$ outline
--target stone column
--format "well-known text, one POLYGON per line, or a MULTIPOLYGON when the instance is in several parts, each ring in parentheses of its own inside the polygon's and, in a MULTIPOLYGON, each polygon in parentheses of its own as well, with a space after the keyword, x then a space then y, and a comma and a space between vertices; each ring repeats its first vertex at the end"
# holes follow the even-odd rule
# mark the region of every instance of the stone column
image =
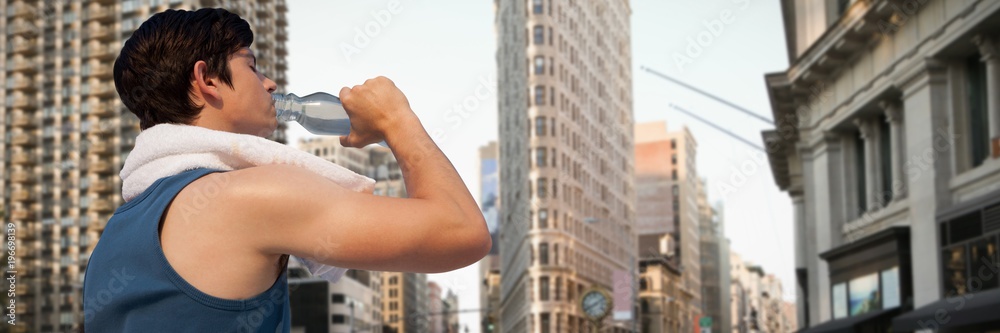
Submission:
POLYGON ((894 100, 886 100, 879 103, 879 105, 884 111, 886 119, 890 126, 890 139, 891 151, 892 189, 882 189, 893 191, 892 201, 898 201, 906 196, 906 191, 903 166, 903 161, 905 154, 903 144, 903 113, 900 104, 894 100))
POLYGON ((860 136, 864 141, 864 151, 865 161, 864 170, 857 170, 857 172, 864 172, 865 176, 865 197, 867 202, 866 209, 869 212, 873 212, 880 208, 878 196, 880 192, 879 187, 878 171, 876 167, 876 153, 877 137, 875 136, 873 122, 869 119, 858 118, 853 121, 860 131, 860 136))
POLYGON ((995 93, 1000 87, 1000 56, 995 46, 995 41, 993 36, 980 34, 972 37, 972 42, 978 47, 979 51, 982 56, 981 60, 986 64, 986 73, 987 107, 991 157, 996 158, 1000 157, 1000 94, 995 93))

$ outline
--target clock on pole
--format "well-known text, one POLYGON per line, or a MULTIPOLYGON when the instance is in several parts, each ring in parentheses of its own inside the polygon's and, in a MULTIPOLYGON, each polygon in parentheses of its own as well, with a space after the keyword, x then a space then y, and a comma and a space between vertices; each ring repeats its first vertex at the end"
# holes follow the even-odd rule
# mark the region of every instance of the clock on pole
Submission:
POLYGON ((593 324, 593 328, 592 332, 599 332, 603 319, 609 315, 613 307, 613 301, 608 292, 595 287, 587 290, 580 296, 579 303, 584 314, 593 324))

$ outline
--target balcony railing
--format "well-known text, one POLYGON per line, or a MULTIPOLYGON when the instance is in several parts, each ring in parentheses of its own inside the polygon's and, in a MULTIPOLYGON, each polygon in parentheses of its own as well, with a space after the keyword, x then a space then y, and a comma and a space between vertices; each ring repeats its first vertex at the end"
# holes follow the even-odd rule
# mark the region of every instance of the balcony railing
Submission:
POLYGON ((14 38, 13 42, 12 40, 10 51, 15 54, 30 55, 34 55, 38 49, 34 39, 27 39, 19 36, 14 38))
POLYGON ((23 208, 15 208, 12 212, 11 214, 11 218, 15 220, 28 220, 31 214, 30 213, 27 209, 23 208))
POLYGON ((28 77, 20 76, 21 77, 16 77, 12 80, 10 88, 17 90, 33 91, 38 90, 34 83, 34 80, 28 77))
POLYGON ((91 204, 89 208, 91 211, 99 213, 107 213, 112 211, 112 206, 110 200, 106 199, 95 199, 91 204))
POLYGON ((12 197, 14 201, 18 201, 28 203, 34 202, 36 198, 33 191, 26 189, 21 189, 13 192, 12 197))
POLYGON ((113 74, 111 66, 106 64, 101 64, 96 66, 91 70, 90 75, 97 78, 104 79, 108 79, 113 77, 113 74))
POLYGON ((34 135, 27 133, 21 133, 13 136, 12 140, 12 144, 14 145, 28 147, 33 147, 37 146, 38 140, 34 135))
POLYGON ((104 23, 113 22, 116 17, 115 12, 113 7, 105 7, 97 5, 96 6, 90 7, 87 11, 84 19, 89 21, 92 20, 104 23))
POLYGON ((19 96, 21 97, 14 98, 11 105, 13 108, 26 109, 35 109, 37 106, 37 102, 34 98, 30 98, 23 96, 19 96))
POLYGON ((26 129, 32 129, 37 127, 37 124, 33 118, 33 117, 23 113, 14 113, 12 121, 12 125, 17 128, 26 129))
POLYGON ((109 82, 110 83, 105 83, 99 84, 91 90, 91 94, 96 96, 103 97, 114 97, 116 93, 117 93, 113 84, 109 82))
MULTIPOLYGON (((98 155, 103 156, 109 155, 113 152, 112 145, 105 142, 98 142, 90 146, 90 151, 98 155)), ((108 128, 111 126, 98 126, 98 129, 108 128)))
POLYGON ((104 26, 98 25, 92 25, 89 29, 85 30, 85 38, 91 39, 95 39, 103 41, 108 41, 114 38, 113 31, 109 28, 104 26))
POLYGON ((114 187, 112 182, 108 180, 100 180, 102 181, 92 182, 90 187, 91 191, 96 192, 94 193, 104 194, 113 192, 114 187))
POLYGON ((24 152, 13 153, 12 159, 12 163, 16 165, 31 166, 35 164, 35 158, 28 153, 24 152))
POLYGON ((16 56, 11 62, 10 68, 13 72, 18 73, 35 73, 37 70, 36 63, 25 60, 22 56, 16 56))
POLYGON ((102 160, 98 160, 90 164, 90 169, 95 172, 100 173, 109 173, 112 171, 112 167, 110 162, 102 160))
POLYGON ((17 1, 9 5, 7 9, 7 16, 10 18, 23 18, 28 19, 32 17, 34 13, 34 9, 29 6, 21 1, 17 1))
POLYGON ((35 183, 35 179, 34 175, 26 171, 22 170, 17 170, 12 173, 12 181, 15 183, 31 184, 35 183))

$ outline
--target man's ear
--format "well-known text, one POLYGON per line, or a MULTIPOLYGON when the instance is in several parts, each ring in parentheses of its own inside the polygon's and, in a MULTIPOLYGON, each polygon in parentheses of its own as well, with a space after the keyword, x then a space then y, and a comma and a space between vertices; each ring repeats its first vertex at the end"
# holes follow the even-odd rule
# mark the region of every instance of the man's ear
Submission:
POLYGON ((218 77, 213 75, 209 75, 207 71, 207 65, 204 60, 197 61, 193 67, 193 73, 192 77, 194 78, 193 87, 194 91, 205 100, 214 99, 221 99, 221 95, 219 94, 218 87, 220 81, 218 77))

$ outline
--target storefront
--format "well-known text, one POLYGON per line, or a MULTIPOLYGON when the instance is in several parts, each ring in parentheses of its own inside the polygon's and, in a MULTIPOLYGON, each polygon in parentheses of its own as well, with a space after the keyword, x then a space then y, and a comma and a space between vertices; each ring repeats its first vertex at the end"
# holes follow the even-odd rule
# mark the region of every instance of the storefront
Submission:
POLYGON ((892 328, 892 318, 912 308, 912 285, 910 259, 909 227, 897 226, 885 229, 862 239, 822 253, 820 257, 828 263, 830 274, 832 320, 802 331, 810 333, 829 332, 887 332, 892 328))
POLYGON ((942 283, 942 293, 940 299, 896 318, 893 322, 894 332, 910 332, 918 330, 929 329, 939 332, 1000 332, 1000 263, 997 251, 1000 239, 1000 190, 972 201, 958 205, 938 216, 940 260, 938 267, 942 283))

